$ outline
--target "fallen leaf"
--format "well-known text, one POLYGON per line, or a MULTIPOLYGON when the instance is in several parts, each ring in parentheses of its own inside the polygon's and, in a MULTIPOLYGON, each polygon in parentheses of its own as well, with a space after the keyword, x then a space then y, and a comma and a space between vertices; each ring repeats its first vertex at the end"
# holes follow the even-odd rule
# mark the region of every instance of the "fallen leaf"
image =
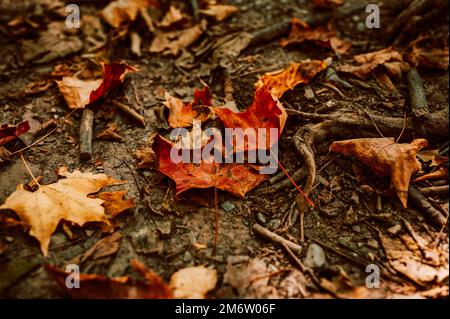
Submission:
POLYGON ((80 264, 88 260, 86 259, 96 260, 113 255, 118 251, 122 237, 122 236, 118 231, 112 234, 103 238, 98 241, 81 256, 77 262, 70 261, 73 263, 80 264))
POLYGON ((129 192, 126 190, 119 190, 121 191, 102 192, 97 195, 96 198, 100 198, 104 201, 102 205, 105 209, 105 212, 108 217, 114 218, 121 213, 129 209, 134 207, 134 201, 132 198, 124 199, 125 195, 129 192))
POLYGON ((265 144, 259 143, 257 138, 246 138, 245 135, 235 134, 234 152, 240 152, 249 150, 268 149, 272 147, 277 141, 285 125, 287 118, 287 114, 284 108, 277 98, 271 94, 266 86, 260 86, 256 90, 253 102, 245 111, 236 113, 226 108, 215 108, 214 112, 221 120, 226 128, 241 128, 245 132, 246 129, 266 129, 265 136, 269 137, 271 128, 277 129, 278 133, 276 139, 270 138, 266 138, 265 144))
POLYGON ((433 172, 428 173, 418 177, 412 181, 415 183, 427 180, 431 180, 448 179, 449 175, 449 171, 447 167, 440 167, 439 169, 433 172))
POLYGON ((387 74, 396 78, 400 78, 402 73, 407 70, 407 65, 403 61, 401 54, 391 47, 381 50, 353 56, 354 60, 360 64, 355 66, 347 64, 341 65, 338 69, 338 71, 351 74, 363 79, 367 78, 370 74, 378 68, 382 68, 387 74))
POLYGON ((54 183, 46 185, 41 185, 37 191, 33 192, 25 190, 22 184, 18 185, 17 190, 10 195, 0 209, 11 209, 15 211, 20 218, 25 224, 30 225, 30 235, 38 239, 43 253, 47 257, 51 236, 62 219, 72 222, 81 226, 87 222, 101 222, 110 225, 103 206, 104 201, 98 198, 94 199, 87 197, 88 194, 95 193, 105 186, 122 184, 127 181, 122 181, 116 180, 103 174, 95 174, 88 172, 82 173, 76 170, 72 173, 68 172, 67 168, 63 167, 58 170, 58 175, 66 177, 65 179, 61 179, 54 183))
POLYGON ((430 163, 429 165, 430 167, 434 167, 442 164, 446 162, 448 162, 448 157, 442 156, 439 155, 439 149, 434 149, 436 150, 422 150, 418 151, 416 155, 419 159, 425 163, 430 163))
POLYGON ((20 51, 21 60, 26 63, 34 63, 38 64, 50 62, 58 58, 62 58, 81 50, 84 44, 74 32, 67 31, 69 30, 66 26, 65 22, 61 22, 52 22, 48 24, 48 29, 40 34, 38 39, 28 39, 23 41, 20 51))
POLYGON ((434 265, 423 258, 419 249, 411 250, 405 243, 405 238, 401 241, 397 239, 392 239, 380 233, 379 236, 387 258, 391 267, 396 271, 421 286, 432 284, 434 282, 440 283, 446 280, 449 275, 448 262, 441 265, 434 265))
POLYGON ((124 78, 127 73, 137 71, 137 69, 125 63, 116 63, 108 64, 102 63, 103 71, 103 79, 91 80, 82 80, 75 77, 63 77, 61 81, 56 81, 59 89, 65 100, 69 108, 83 108, 107 94, 111 90, 123 82, 124 78))
POLYGON ((449 65, 449 50, 448 43, 442 44, 438 43, 437 39, 433 39, 428 36, 421 35, 407 46, 410 50, 405 54, 405 58, 412 66, 417 67, 422 67, 434 69, 438 69, 447 70, 449 65))
POLYGON ((169 116, 168 118, 169 126, 173 128, 187 127, 193 125, 194 120, 200 121, 202 122, 207 120, 211 116, 211 112, 208 106, 212 104, 210 92, 208 87, 205 87, 201 90, 196 89, 194 93, 194 99, 190 103, 186 104, 181 100, 172 96, 167 92, 165 92, 165 97, 166 101, 163 103, 169 110, 169 116))
POLYGON ((292 26, 288 38, 280 41, 280 45, 283 47, 294 45, 299 45, 305 42, 311 42, 322 47, 332 49, 337 54, 341 55, 347 52, 351 46, 350 42, 338 38, 336 33, 331 24, 325 26, 320 26, 313 28, 309 27, 305 22, 296 18, 293 18, 291 24, 292 26))
POLYGON ((163 27, 169 27, 181 21, 185 18, 183 14, 179 8, 178 10, 175 6, 171 5, 168 11, 161 21, 161 22, 158 23, 158 26, 163 27))
POLYGON ((186 48, 195 42, 202 34, 206 27, 206 21, 203 20, 202 22, 198 24, 188 28, 181 30, 172 31, 164 32, 158 32, 152 42, 150 46, 150 52, 157 53, 163 53, 163 55, 172 55, 177 56, 181 51, 181 49, 186 48))
POLYGON ((67 294, 69 297, 77 299, 165 299, 172 298, 172 291, 163 281, 159 276, 147 268, 140 262, 136 260, 132 260, 131 265, 133 269, 144 277, 145 281, 135 280, 130 277, 126 276, 111 278, 105 276, 92 274, 80 274, 80 286, 76 289, 71 289, 66 286, 66 277, 71 274, 59 268, 51 265, 45 265, 44 267, 47 272, 67 294))
POLYGON ((203 159, 199 164, 191 163, 176 163, 171 159, 170 154, 172 148, 175 144, 158 135, 155 139, 154 150, 157 155, 159 163, 158 169, 162 173, 174 180, 176 184, 176 196, 178 197, 185 191, 196 188, 204 189, 214 187, 231 193, 237 196, 243 197, 246 193, 254 188, 267 178, 267 175, 259 174, 255 166, 240 164, 224 164, 216 163, 212 155, 211 158, 203 159))
POLYGON ((260 77, 260 78, 256 84, 256 88, 261 88, 262 86, 266 86, 272 95, 280 99, 284 93, 300 84, 305 84, 310 82, 314 76, 329 66, 331 62, 330 60, 314 60, 312 61, 305 61, 298 63, 293 63, 285 69, 273 72, 267 73, 260 77))
POLYGON ((145 9, 151 6, 158 7, 160 6, 159 0, 115 0, 110 3, 101 11, 101 15, 105 21, 113 27, 117 28, 121 26, 121 24, 128 22, 133 22, 137 17, 137 15, 140 9, 145 9))
POLYGON ((156 133, 152 133, 149 137, 147 142, 146 145, 136 151, 135 155, 138 160, 138 168, 143 169, 148 168, 146 169, 150 169, 154 168, 154 166, 156 159, 156 155, 154 151, 153 150, 152 146, 154 142, 154 138, 158 135, 156 133))
POLYGON ((96 137, 97 139, 106 140, 111 140, 121 142, 123 142, 123 137, 118 134, 119 129, 118 125, 114 122, 110 122, 105 129, 97 134, 96 137))
POLYGON ((3 124, 0 128, 0 146, 1 146, 15 139, 21 135, 27 133, 30 128, 28 121, 24 121, 19 123, 14 126, 11 126, 7 124, 3 124))
POLYGON ((172 274, 169 285, 173 291, 174 298, 185 299, 204 299, 207 292, 215 288, 217 281, 217 271, 203 266, 199 266, 195 267, 190 267, 184 268, 172 274))
POLYGON ((234 6, 230 5, 208 5, 207 9, 202 9, 198 10, 198 12, 207 16, 214 18, 215 20, 220 22, 238 11, 238 8, 234 6))
POLYGON ((346 140, 333 142, 330 147, 330 151, 337 152, 347 156, 353 156, 359 160, 373 171, 373 173, 379 177, 391 176, 391 185, 394 187, 399 198, 405 208, 407 207, 407 196, 411 175, 420 169, 421 165, 416 158, 416 153, 428 144, 425 139, 415 139, 409 144, 399 144, 395 142, 394 138, 364 138, 359 139, 346 140))

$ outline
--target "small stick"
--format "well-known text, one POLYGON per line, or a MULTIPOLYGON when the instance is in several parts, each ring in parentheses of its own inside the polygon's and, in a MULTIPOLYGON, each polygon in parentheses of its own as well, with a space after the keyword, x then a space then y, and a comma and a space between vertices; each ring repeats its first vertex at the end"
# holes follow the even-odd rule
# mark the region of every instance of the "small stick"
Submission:
POLYGON ((116 100, 112 100, 112 104, 118 108, 120 110, 128 115, 135 120, 140 124, 143 126, 145 126, 146 125, 144 117, 139 114, 128 106, 116 100))
POLYGON ((442 186, 435 186, 420 188, 420 192, 425 196, 444 195, 448 195, 449 193, 449 185, 444 185, 442 186))
POLYGON ((423 215, 428 218, 435 223, 440 227, 446 223, 446 218, 442 215, 440 211, 433 207, 416 187, 410 184, 408 192, 408 197, 412 203, 414 205, 421 211, 423 215))
POLYGON ((299 245, 280 236, 272 232, 266 228, 258 224, 254 224, 252 228, 253 231, 257 234, 265 238, 270 240, 279 245, 288 247, 294 252, 299 255, 300 255, 302 251, 302 247, 299 245))
POLYGON ((194 21, 198 21, 199 19, 199 5, 198 0, 190 0, 190 5, 192 10, 193 16, 194 21))
POLYGON ((94 112, 89 109, 84 109, 82 115, 79 137, 80 139, 80 158, 83 160, 87 160, 91 159, 92 155, 92 138, 93 132, 94 112))
POLYGON ((412 112, 415 118, 420 119, 418 118, 426 117, 429 113, 428 105, 422 80, 416 68, 411 68, 407 73, 406 77, 407 79, 408 88, 410 100, 411 100, 412 112))

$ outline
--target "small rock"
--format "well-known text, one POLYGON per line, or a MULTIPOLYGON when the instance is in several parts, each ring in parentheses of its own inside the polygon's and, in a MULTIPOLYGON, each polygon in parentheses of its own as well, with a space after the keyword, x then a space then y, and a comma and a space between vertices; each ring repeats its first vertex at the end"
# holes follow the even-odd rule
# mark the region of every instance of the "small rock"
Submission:
POLYGON ((188 262, 192 260, 192 254, 188 251, 187 250, 184 254, 183 259, 184 262, 188 262))
POLYGON ((366 27, 364 23, 363 22, 359 22, 358 24, 357 22, 356 29, 359 32, 364 32, 366 31, 366 27))
POLYGON ((5 238, 7 242, 13 242, 14 238, 10 236, 6 236, 5 238))
POLYGON ((357 232, 361 232, 361 227, 358 225, 353 225, 352 228, 353 231, 357 232))
POLYGON ((267 225, 270 230, 273 230, 278 228, 281 224, 281 220, 279 219, 273 219, 269 221, 267 225))
POLYGON ((264 214, 260 213, 257 213, 256 217, 257 221, 258 221, 262 224, 264 224, 268 221, 267 220, 264 214))
POLYGON ((397 224, 393 226, 389 228, 388 227, 388 232, 392 234, 392 235, 396 235, 401 229, 402 228, 400 224, 397 224))
POLYGON ((223 202, 220 205, 221 208, 227 212, 228 212, 232 211, 235 207, 235 205, 231 202, 227 200, 223 202))
POLYGON ((375 249, 378 249, 379 247, 378 241, 373 239, 371 239, 367 241, 367 246, 375 249))
POLYGON ((358 15, 354 15, 353 17, 352 15, 352 20, 355 22, 359 22, 360 21, 360 17, 358 15))
POLYGON ((322 247, 314 243, 312 243, 308 248, 304 262, 305 262, 305 265, 311 268, 317 269, 318 268, 322 268, 326 263, 326 257, 322 247))

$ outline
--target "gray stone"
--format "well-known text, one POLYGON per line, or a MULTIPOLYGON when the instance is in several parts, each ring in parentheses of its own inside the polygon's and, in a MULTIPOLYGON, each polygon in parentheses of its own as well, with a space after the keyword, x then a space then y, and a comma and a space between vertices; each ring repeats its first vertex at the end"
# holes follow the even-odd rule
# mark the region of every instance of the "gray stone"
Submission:
POLYGON ((223 202, 220 205, 221 208, 227 212, 228 212, 232 211, 235 207, 235 205, 231 202, 227 200, 223 202))
POLYGON ((256 214, 256 218, 261 224, 265 224, 267 221, 267 220, 264 214, 260 213, 258 213, 256 214))
POLYGON ((318 245, 314 243, 312 243, 308 248, 304 262, 307 267, 314 268, 314 269, 321 268, 326 264, 326 258, 325 253, 322 248, 318 245))

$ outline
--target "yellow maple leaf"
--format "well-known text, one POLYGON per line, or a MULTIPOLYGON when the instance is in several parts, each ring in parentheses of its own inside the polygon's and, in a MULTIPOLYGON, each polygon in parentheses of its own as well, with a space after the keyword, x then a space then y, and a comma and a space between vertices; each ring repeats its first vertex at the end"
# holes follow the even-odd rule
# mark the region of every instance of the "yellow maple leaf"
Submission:
POLYGON ((47 256, 51 236, 62 219, 72 222, 81 226, 87 222, 103 222, 109 225, 109 222, 105 214, 105 209, 102 205, 104 200, 97 198, 89 198, 87 195, 98 191, 105 186, 122 184, 127 181, 116 180, 104 174, 95 174, 88 172, 83 173, 77 170, 71 173, 64 166, 58 170, 58 175, 66 177, 65 179, 61 179, 54 183, 40 186, 38 190, 34 192, 26 191, 22 184, 18 185, 16 191, 12 193, 0 207, 0 209, 10 209, 15 211, 20 218, 25 224, 30 225, 30 234, 40 242, 41 250, 45 256, 47 256))

